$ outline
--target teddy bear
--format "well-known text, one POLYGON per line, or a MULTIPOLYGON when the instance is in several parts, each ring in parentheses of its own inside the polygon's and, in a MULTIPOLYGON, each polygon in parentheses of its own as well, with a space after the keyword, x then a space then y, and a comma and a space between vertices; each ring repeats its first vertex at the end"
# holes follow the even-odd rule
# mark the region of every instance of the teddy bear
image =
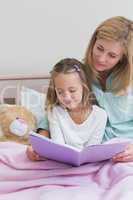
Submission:
POLYGON ((32 130, 36 130, 37 126, 37 122, 36 118, 33 114, 33 113, 23 106, 18 105, 14 105, 2 104, 4 105, 0 105, 0 141, 7 141, 9 140, 25 144, 28 144, 28 140, 29 132, 32 130))

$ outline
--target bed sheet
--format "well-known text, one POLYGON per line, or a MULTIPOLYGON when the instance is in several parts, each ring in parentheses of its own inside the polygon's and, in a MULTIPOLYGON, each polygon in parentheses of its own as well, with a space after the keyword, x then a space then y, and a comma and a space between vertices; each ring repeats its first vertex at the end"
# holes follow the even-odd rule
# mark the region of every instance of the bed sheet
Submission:
POLYGON ((113 163, 111 160, 97 163, 90 164, 86 164, 79 167, 75 167, 61 163, 50 160, 33 162, 28 159, 25 152, 26 148, 26 145, 20 144, 13 142, 1 142, 0 145, 0 200, 41 200, 66 200, 70 199, 81 200, 86 200, 90 199, 97 200, 133 200, 133 162, 127 163, 113 163))

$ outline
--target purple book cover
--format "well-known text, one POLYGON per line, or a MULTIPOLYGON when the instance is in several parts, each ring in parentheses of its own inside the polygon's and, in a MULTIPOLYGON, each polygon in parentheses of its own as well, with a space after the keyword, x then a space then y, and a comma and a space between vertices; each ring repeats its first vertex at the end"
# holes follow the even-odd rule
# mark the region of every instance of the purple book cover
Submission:
POLYGON ((50 139, 43 136, 32 131, 30 134, 29 138, 30 142, 33 147, 34 150, 40 155, 48 158, 53 160, 69 164, 76 166, 81 166, 79 165, 91 162, 96 162, 105 160, 110 159, 116 154, 121 152, 124 151, 129 142, 121 142, 109 143, 105 144, 93 145, 86 147, 82 150, 80 150, 74 147, 64 144, 63 145, 55 143, 55 142, 50 139))

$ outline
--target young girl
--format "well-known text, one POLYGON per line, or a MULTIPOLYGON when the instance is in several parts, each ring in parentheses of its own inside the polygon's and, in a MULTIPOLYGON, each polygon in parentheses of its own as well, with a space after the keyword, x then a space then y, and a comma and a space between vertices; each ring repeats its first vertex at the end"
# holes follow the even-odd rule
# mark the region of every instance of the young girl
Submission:
MULTIPOLYGON (((51 139, 61 144, 67 144, 81 149, 88 145, 97 144, 101 143, 105 129, 106 122, 107 120, 107 116, 105 111, 99 107, 92 104, 94 99, 92 94, 90 85, 89 80, 85 73, 85 66, 77 60, 75 59, 66 58, 57 63, 54 67, 51 73, 51 78, 48 90, 47 96, 46 107, 49 125, 50 135, 51 139)), ((32 147, 28 147, 27 152, 28 157, 32 160, 38 160, 42 159, 33 151, 32 147)), ((41 134, 48 136, 48 132, 42 129, 40 133, 41 134)))

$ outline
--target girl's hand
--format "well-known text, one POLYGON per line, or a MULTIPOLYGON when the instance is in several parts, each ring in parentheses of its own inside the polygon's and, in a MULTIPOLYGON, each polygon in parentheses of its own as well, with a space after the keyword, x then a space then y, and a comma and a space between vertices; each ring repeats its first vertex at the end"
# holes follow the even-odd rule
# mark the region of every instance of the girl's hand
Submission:
POLYGON ((48 131, 44 130, 39 130, 38 134, 42 135, 46 137, 50 138, 50 133, 48 131))
POLYGON ((34 161, 42 161, 47 159, 45 158, 40 156, 33 150, 32 146, 28 146, 26 150, 27 157, 31 160, 34 161))
POLYGON ((133 144, 129 144, 126 149, 126 150, 121 153, 118 154, 113 157, 113 161, 116 162, 129 162, 133 161, 133 144))

